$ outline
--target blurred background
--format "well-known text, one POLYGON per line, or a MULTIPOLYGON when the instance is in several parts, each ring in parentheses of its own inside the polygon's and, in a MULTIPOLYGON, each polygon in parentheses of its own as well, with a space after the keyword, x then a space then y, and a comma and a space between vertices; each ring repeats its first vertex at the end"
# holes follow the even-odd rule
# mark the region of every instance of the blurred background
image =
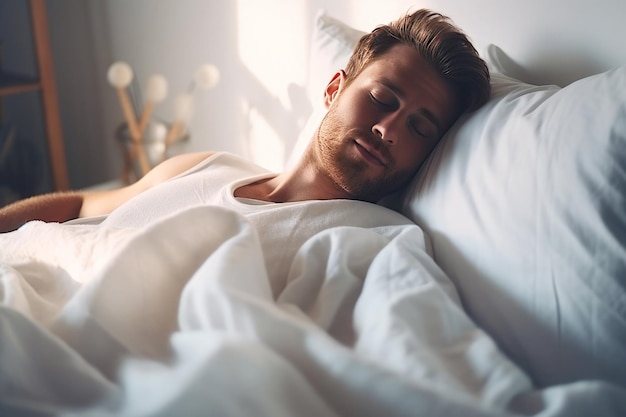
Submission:
POLYGON ((320 8, 358 29, 367 30, 394 19, 407 11, 423 7, 429 7, 447 14, 469 34, 481 52, 488 43, 496 43, 516 61, 528 63, 517 69, 532 82, 566 84, 580 77, 606 69, 596 63, 613 62, 617 51, 626 60, 624 49, 604 44, 591 49, 593 27, 583 22, 566 21, 570 8, 586 10, 583 14, 597 23, 606 20, 607 31, 614 24, 621 24, 626 11, 623 0, 605 0, 598 2, 579 0, 481 1, 481 8, 472 8, 473 3, 462 0, 421 1, 297 0, 32 0, 45 6, 48 38, 61 134, 58 143, 67 179, 63 185, 51 175, 50 148, 46 140, 45 107, 38 89, 15 94, 8 90, 7 74, 17 73, 36 79, 39 75, 29 1, 0 0, 0 75, 0 143, 0 205, 12 199, 60 188, 82 188, 118 180, 124 164, 122 152, 115 139, 115 131, 124 119, 115 91, 107 81, 107 70, 114 61, 126 61, 134 70, 133 92, 140 110, 143 84, 154 73, 162 74, 169 82, 169 95, 154 108, 154 116, 168 122, 174 118, 174 98, 188 89, 196 68, 209 62, 220 70, 220 81, 213 89, 195 95, 195 113, 189 124, 190 139, 184 145, 183 151, 216 150, 229 151, 247 157, 272 170, 282 169, 312 108, 306 89, 309 47, 314 17, 320 8), (588 60, 597 64, 588 67, 579 59, 571 66, 574 50, 558 50, 560 36, 565 46, 573 44, 573 39, 598 53, 588 60), (514 28, 522 26, 527 34, 534 24, 538 29, 535 36, 520 38, 514 28), (510 21, 489 19, 495 9, 498 16, 511 15, 510 21), (551 37, 551 50, 543 49, 542 38, 551 37), (562 32, 561 27, 577 27, 576 32, 562 32))

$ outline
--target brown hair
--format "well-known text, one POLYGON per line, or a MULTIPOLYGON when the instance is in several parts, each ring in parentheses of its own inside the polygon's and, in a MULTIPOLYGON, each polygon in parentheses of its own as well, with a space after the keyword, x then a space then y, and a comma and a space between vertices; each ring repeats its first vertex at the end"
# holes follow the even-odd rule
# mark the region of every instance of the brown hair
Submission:
POLYGON ((454 90, 459 101, 461 112, 475 110, 488 100, 490 92, 490 78, 488 68, 466 35, 447 16, 425 9, 410 13, 389 24, 378 27, 368 34, 364 35, 358 42, 345 70, 348 83, 358 76, 365 67, 396 44, 406 44, 416 49, 420 54, 442 77, 454 90))

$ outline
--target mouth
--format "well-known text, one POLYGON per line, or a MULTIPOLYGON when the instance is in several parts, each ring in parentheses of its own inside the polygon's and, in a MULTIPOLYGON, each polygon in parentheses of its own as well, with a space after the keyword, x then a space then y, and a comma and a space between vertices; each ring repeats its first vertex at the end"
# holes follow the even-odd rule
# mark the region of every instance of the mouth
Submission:
POLYGON ((388 163, 387 159, 377 150, 372 146, 363 140, 361 139, 356 139, 355 142, 356 147, 359 152, 365 160, 374 165, 385 167, 388 163))

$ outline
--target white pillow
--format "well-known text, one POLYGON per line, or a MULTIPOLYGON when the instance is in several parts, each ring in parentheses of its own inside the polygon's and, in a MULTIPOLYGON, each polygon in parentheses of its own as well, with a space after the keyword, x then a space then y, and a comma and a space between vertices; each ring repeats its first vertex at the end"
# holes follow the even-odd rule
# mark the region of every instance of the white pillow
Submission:
POLYGON ((319 10, 314 22, 310 48, 307 86, 306 90, 313 107, 313 111, 297 139, 286 166, 291 168, 300 157, 325 114, 326 110, 323 101, 323 94, 326 86, 337 71, 345 68, 357 42, 365 33, 350 26, 326 14, 325 10, 319 10))
POLYGON ((608 379, 626 385, 626 66, 583 79, 566 87, 529 85, 502 74, 503 53, 496 46, 489 46, 487 56, 492 73, 492 99, 482 108, 455 124, 425 164, 407 192, 402 211, 425 229, 431 237, 436 261, 457 285, 467 311, 538 384, 543 386, 586 378, 608 379))

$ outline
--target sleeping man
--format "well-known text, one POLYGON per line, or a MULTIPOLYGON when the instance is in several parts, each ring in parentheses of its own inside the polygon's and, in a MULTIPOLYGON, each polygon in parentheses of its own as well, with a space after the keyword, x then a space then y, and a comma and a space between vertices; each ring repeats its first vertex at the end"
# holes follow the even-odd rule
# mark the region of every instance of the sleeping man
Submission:
POLYGON ((410 223, 405 217, 375 203, 404 186, 413 176, 440 139, 461 114, 481 106, 489 97, 489 73, 486 65, 466 36, 446 17, 428 10, 420 10, 380 27, 360 39, 345 69, 335 73, 323 92, 327 112, 298 163, 290 171, 275 174, 231 154, 207 152, 176 156, 158 165, 136 183, 114 190, 91 192, 63 192, 40 195, 14 203, 0 210, 0 233, 14 230, 30 220, 49 222, 97 222, 114 227, 142 227, 164 217, 195 206, 218 205, 243 214, 252 223, 260 237, 274 293, 281 288, 294 253, 310 236, 335 226, 375 227, 410 223))
POLYGON ((217 204, 230 207, 248 216, 270 211, 272 219, 284 218, 283 207, 298 207, 301 212, 326 213, 346 209, 349 215, 324 222, 324 227, 353 218, 353 210, 369 206, 361 203, 352 208, 345 200, 375 202, 399 189, 409 181, 442 136, 461 114, 479 107, 489 97, 489 74, 486 66, 466 36, 445 16, 426 10, 419 10, 392 23, 375 29, 360 40, 346 68, 337 72, 323 91, 327 112, 299 162, 292 170, 278 174, 272 173, 232 155, 208 152, 176 156, 157 166, 138 182, 120 189, 98 192, 64 192, 37 196, 17 202, 0 210, 0 232, 12 231, 30 220, 62 222, 78 218, 109 215, 108 221, 123 225, 138 225, 183 208, 195 205, 217 204), (332 203, 337 199, 345 204, 332 203))

